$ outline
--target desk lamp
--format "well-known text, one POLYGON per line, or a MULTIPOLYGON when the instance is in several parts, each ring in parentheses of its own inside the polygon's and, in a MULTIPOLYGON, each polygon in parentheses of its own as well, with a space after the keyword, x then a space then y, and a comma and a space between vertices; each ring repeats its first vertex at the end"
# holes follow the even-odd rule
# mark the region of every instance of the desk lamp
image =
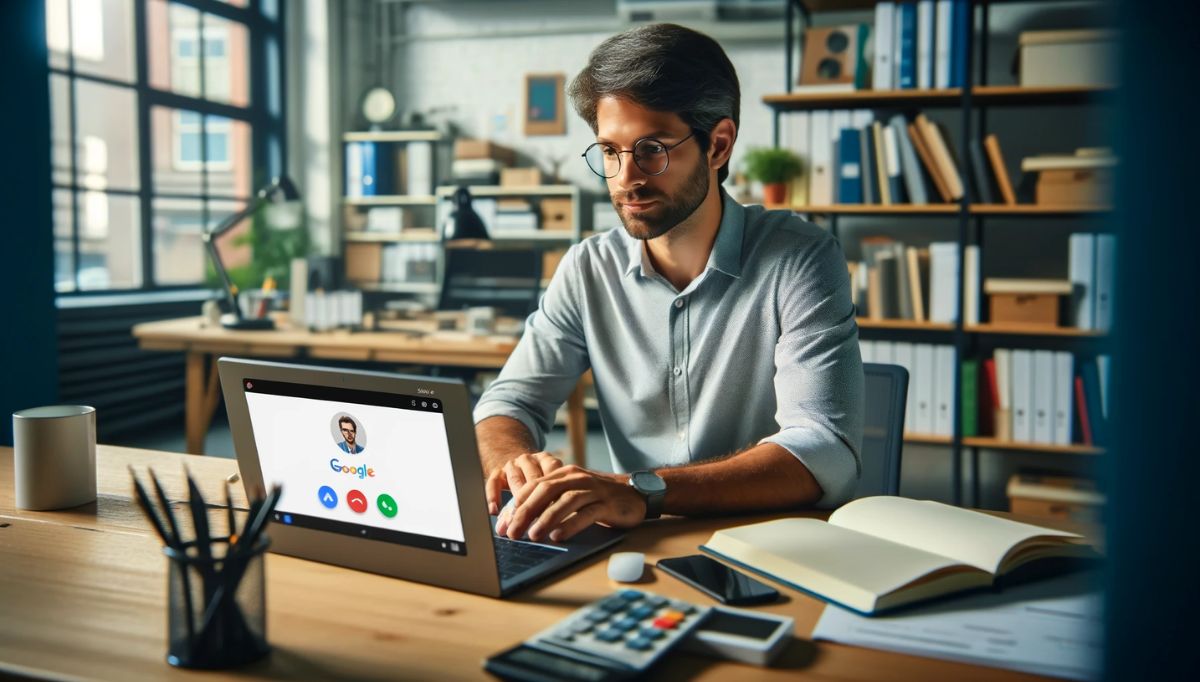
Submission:
MULTIPOLYGON (((253 319, 243 317, 237 298, 236 290, 225 269, 215 244, 216 240, 264 205, 278 206, 282 204, 298 202, 300 198, 298 190, 289 178, 285 176, 276 178, 268 185, 258 191, 254 199, 241 210, 227 217, 211 230, 205 232, 202 236, 205 246, 217 272, 221 277, 228 302, 233 312, 222 317, 222 326, 230 329, 253 330, 269 330, 274 328, 274 321, 268 317, 253 319)), ((267 222, 278 222, 280 227, 292 228, 299 224, 297 220, 270 220, 275 216, 270 216, 267 222)))
POLYGON ((444 238, 448 241, 477 240, 488 240, 489 236, 486 226, 472 205, 472 197, 468 188, 464 186, 459 186, 452 196, 453 210, 448 217, 443 227, 444 238))

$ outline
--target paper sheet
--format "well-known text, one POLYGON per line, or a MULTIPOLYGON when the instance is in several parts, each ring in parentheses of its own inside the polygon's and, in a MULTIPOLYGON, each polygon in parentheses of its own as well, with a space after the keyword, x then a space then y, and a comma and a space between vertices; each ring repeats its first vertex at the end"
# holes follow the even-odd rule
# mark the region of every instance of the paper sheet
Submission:
POLYGON ((827 606, 814 631, 813 638, 823 640, 1077 680, 1093 680, 1101 678, 1103 633, 1102 598, 1096 574, 1076 574, 993 592, 983 593, 901 612, 893 616, 864 617, 832 605, 827 606))

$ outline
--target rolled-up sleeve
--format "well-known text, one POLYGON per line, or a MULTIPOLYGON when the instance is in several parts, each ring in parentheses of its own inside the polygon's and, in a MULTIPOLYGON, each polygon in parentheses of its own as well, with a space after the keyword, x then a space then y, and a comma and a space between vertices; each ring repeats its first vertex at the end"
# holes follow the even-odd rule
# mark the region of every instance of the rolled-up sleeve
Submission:
POLYGON ((523 335, 496 380, 487 388, 477 404, 473 414, 475 423, 494 416, 506 416, 518 420, 529 429, 539 450, 545 447, 546 434, 552 427, 555 413, 569 395, 589 364, 581 311, 581 275, 578 246, 573 246, 562 259, 535 312, 528 317, 523 335))
POLYGON ((847 268, 839 244, 828 234, 814 246, 781 263, 777 292, 780 333, 775 351, 775 386, 779 432, 761 440, 784 447, 806 466, 824 491, 818 506, 831 508, 847 501, 854 492, 861 467, 860 456, 864 416, 864 378, 847 268))

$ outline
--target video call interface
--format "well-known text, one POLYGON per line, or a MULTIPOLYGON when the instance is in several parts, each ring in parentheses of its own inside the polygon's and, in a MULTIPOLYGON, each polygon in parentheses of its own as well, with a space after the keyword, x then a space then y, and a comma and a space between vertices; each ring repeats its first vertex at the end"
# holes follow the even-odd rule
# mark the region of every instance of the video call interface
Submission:
POLYGON ((435 397, 392 394, 343 388, 305 385, 244 378, 243 386, 265 485, 281 484, 283 492, 275 513, 275 522, 461 555, 468 553, 452 469, 441 400, 435 397))

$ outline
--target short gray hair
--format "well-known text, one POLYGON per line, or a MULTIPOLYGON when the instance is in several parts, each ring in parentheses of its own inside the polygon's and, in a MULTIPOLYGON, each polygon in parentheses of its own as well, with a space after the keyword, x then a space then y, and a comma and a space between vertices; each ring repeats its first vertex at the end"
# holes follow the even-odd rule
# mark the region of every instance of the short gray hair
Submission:
MULTIPOLYGON (((718 43, 707 35, 675 24, 653 24, 632 29, 610 37, 593 50, 585 67, 571 82, 568 91, 577 112, 596 133, 598 127, 596 110, 599 100, 605 97, 625 98, 651 110, 675 113, 696 132, 701 148, 707 152, 712 129, 722 120, 729 117, 738 128, 740 108, 740 86, 735 69, 718 43)), ((728 175, 728 162, 718 172, 718 181, 723 182, 728 175)))

